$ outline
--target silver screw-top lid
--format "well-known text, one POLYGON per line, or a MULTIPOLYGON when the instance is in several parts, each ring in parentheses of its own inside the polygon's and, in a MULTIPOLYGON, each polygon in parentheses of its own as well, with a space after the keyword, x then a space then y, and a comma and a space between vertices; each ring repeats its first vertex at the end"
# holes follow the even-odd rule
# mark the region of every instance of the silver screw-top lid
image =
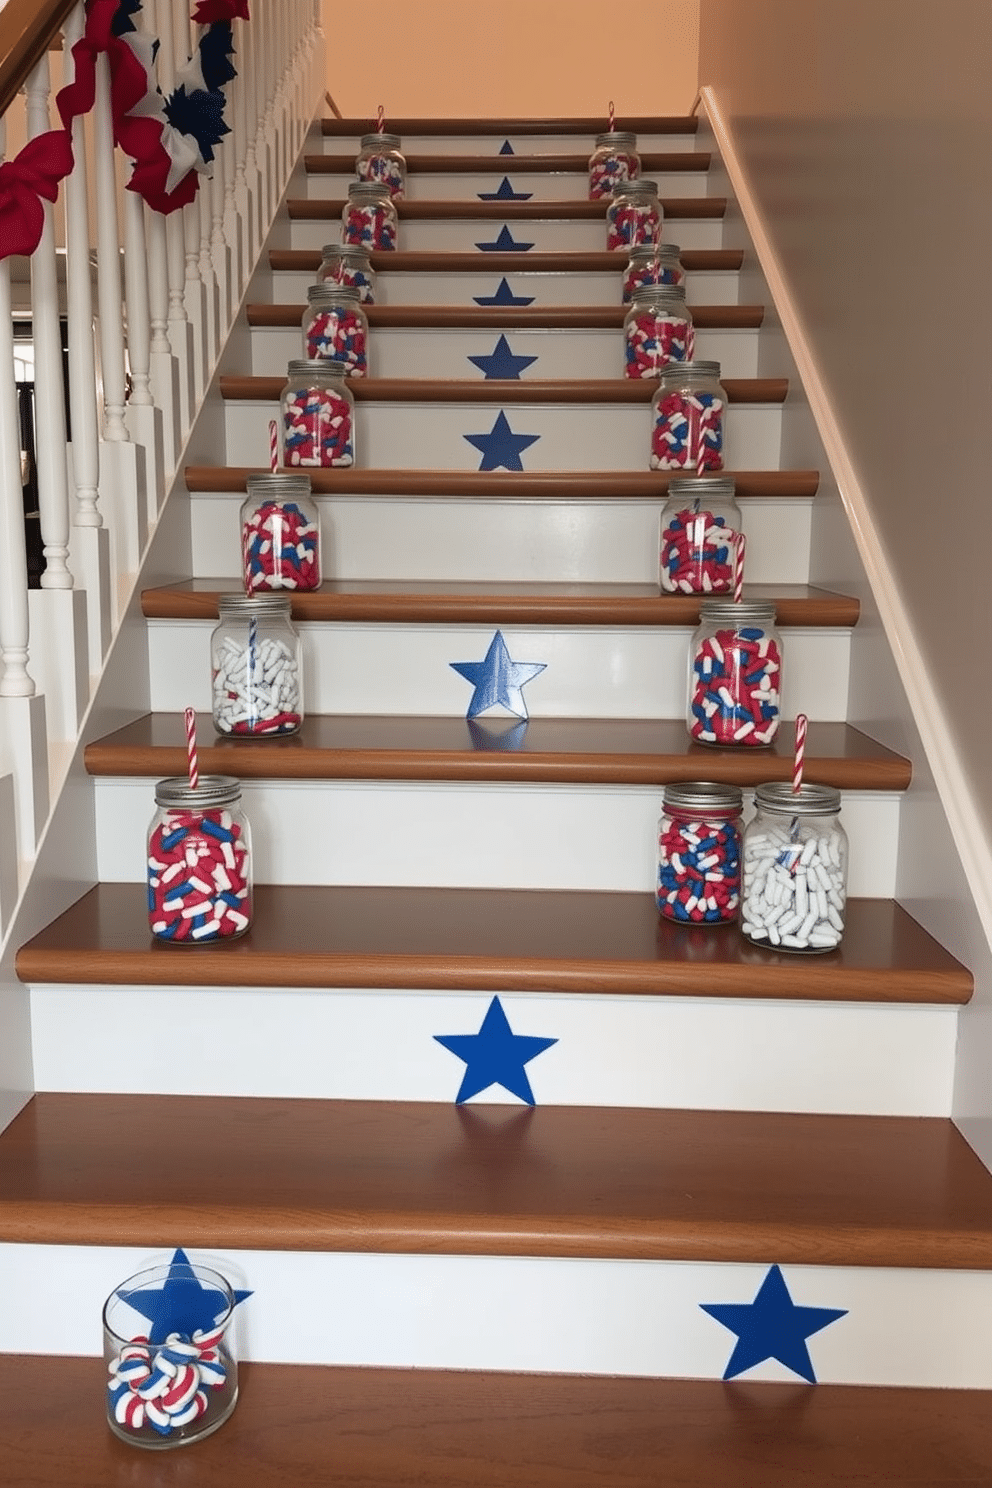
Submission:
POLYGON ((794 792, 789 781, 775 781, 760 783, 755 789, 755 806, 786 815, 833 815, 841 810, 841 794, 838 788, 825 785, 803 783, 798 792, 794 792))
POLYGON ((636 149, 636 134, 632 132, 619 130, 612 130, 595 135, 595 144, 597 149, 604 146, 609 147, 636 149))
POLYGON ((708 599, 701 602, 700 609, 700 618, 703 623, 719 623, 748 626, 761 624, 774 625, 776 616, 776 608, 773 601, 757 600, 743 600, 736 604, 732 598, 708 599))
POLYGON ((633 310, 639 307, 649 308, 677 306, 686 309, 686 293, 684 285, 658 284, 639 285, 633 292, 630 303, 633 310))
POLYGON ((338 258, 344 263, 350 266, 371 270, 369 252, 364 246, 332 243, 324 245, 321 251, 323 260, 338 258))
POLYGON ((233 805, 241 800, 241 782, 231 776, 201 775, 196 789, 191 788, 188 777, 169 777, 158 781, 155 786, 155 800, 158 805, 168 807, 181 806, 207 808, 215 808, 227 805, 233 805))
POLYGON ((395 134, 383 132, 375 132, 362 135, 360 139, 360 146, 362 151, 378 147, 387 150, 399 150, 401 146, 401 137, 395 134))
POLYGON ((342 301, 354 304, 358 304, 360 300, 360 291, 357 286, 337 284, 332 281, 324 281, 308 287, 308 303, 326 303, 342 301))
POLYGON ((736 813, 741 811, 743 806, 743 796, 740 788, 728 784, 709 782, 678 782, 666 785, 663 794, 663 804, 665 808, 697 812, 704 816, 707 812, 720 813, 736 813))
POLYGON ((680 259, 680 246, 670 242, 655 244, 638 244, 629 248, 629 261, 640 264, 657 260, 667 265, 675 265, 681 268, 680 259))
POLYGON ((612 196, 615 198, 621 195, 642 195, 658 197, 658 185, 657 181, 640 177, 635 178, 619 183, 613 189, 612 196))
POLYGON ((735 500, 735 481, 730 477, 704 475, 697 477, 676 477, 670 480, 668 489, 669 499, 692 503, 699 502, 700 506, 705 506, 709 502, 722 502, 735 500))
POLYGON ((320 358, 316 359, 294 359, 288 362, 287 374, 289 378, 301 378, 329 376, 344 378, 348 370, 348 365, 345 361, 335 358, 320 358))
POLYGON ((675 363, 668 363, 663 366, 660 373, 662 384, 686 381, 698 381, 714 379, 719 380, 721 369, 719 361, 694 360, 675 363))
POLYGON ((368 201, 377 200, 385 197, 390 200, 387 186, 382 183, 371 181, 354 181, 348 185, 348 198, 355 201, 368 201))
POLYGON ((253 474, 248 476, 246 482, 247 493, 251 497, 267 497, 278 500, 298 499, 310 497, 311 485, 309 474, 285 471, 253 474))
POLYGON ((291 597, 287 594, 275 594, 253 595, 231 593, 218 595, 218 613, 221 618, 267 619, 274 620, 289 619, 291 612, 291 597))

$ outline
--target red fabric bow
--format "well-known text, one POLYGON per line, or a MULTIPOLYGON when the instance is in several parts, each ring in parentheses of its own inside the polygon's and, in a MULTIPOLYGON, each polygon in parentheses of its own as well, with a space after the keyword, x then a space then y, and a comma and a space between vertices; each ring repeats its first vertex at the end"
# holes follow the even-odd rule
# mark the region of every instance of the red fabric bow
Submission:
POLYGON ((205 25, 217 22, 232 21, 237 18, 249 20, 248 0, 200 0, 192 16, 194 22, 205 25))
POLYGON ((62 130, 45 132, 29 142, 14 160, 0 165, 0 258, 16 254, 31 255, 37 247, 44 227, 44 211, 40 197, 52 203, 56 200, 59 183, 72 168, 73 160, 69 138, 62 130))

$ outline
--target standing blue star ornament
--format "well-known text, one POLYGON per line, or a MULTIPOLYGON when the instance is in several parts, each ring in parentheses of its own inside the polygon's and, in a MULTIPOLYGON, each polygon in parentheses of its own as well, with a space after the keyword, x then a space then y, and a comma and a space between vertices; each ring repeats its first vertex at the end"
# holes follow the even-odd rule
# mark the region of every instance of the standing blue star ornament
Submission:
POLYGON ((702 1309, 737 1336, 738 1340, 723 1376, 724 1381, 732 1379, 758 1364, 770 1359, 776 1360, 811 1384, 817 1381, 805 1340, 847 1314, 847 1310, 797 1306, 792 1300, 778 1264, 769 1269, 753 1302, 749 1304, 700 1304, 702 1309))
POLYGON ((481 306, 507 307, 528 306, 534 303, 536 296, 519 296, 515 295, 507 279, 503 277, 493 296, 485 296, 473 297, 474 302, 481 306))
POLYGON ((514 354, 505 335, 501 334, 496 342, 493 352, 487 356, 471 356, 466 358, 481 371, 486 380, 519 380, 522 372, 538 360, 538 356, 519 356, 514 354))
POLYGON ((541 435, 514 434, 504 413, 501 409, 490 433, 468 434, 461 436, 481 452, 482 460, 478 468, 480 472, 493 471, 501 468, 511 471, 522 472, 524 468, 520 457, 522 452, 538 441, 541 435))
MULTIPOLYGON (((135 1291, 119 1291, 117 1295, 149 1322, 148 1341, 152 1344, 164 1343, 173 1334, 178 1333, 189 1339, 197 1331, 210 1332, 228 1307, 226 1295, 216 1288, 202 1284, 183 1249, 176 1248, 162 1287, 153 1289, 145 1288, 135 1291)), ((232 1289, 236 1306, 252 1295, 250 1291, 232 1289)))
POLYGON ((498 997, 493 997, 477 1035, 435 1035, 435 1040, 465 1063, 466 1069, 455 1100, 457 1106, 497 1084, 530 1106, 537 1104, 524 1067, 559 1040, 552 1038, 513 1034, 498 997))
POLYGON ((517 662, 512 660, 501 632, 497 630, 483 660, 478 662, 451 662, 450 666, 472 684, 474 690, 465 717, 471 720, 495 707, 501 707, 517 718, 527 720, 529 715, 522 691, 523 687, 546 668, 547 663, 517 662))
POLYGON ((533 193, 516 192, 508 177, 504 176, 496 192, 476 193, 480 200, 487 201, 523 201, 530 200, 533 193))
POLYGON ((533 242, 519 242, 514 239, 508 226, 504 225, 494 240, 486 242, 478 242, 474 245, 483 252, 527 252, 535 246, 533 242))

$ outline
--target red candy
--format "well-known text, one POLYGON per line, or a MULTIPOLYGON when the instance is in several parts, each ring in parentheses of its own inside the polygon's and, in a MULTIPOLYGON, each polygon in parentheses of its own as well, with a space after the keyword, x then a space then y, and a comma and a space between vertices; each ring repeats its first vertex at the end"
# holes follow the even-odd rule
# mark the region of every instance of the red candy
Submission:
POLYGON ((630 317, 626 324, 626 346, 624 375, 629 378, 641 378, 657 376, 663 366, 674 361, 682 362, 692 359, 694 348, 694 330, 690 320, 662 312, 645 310, 630 317))
POLYGON ((660 239, 662 228, 662 218, 657 207, 649 203, 631 203, 623 205, 612 205, 607 211, 607 249, 611 251, 629 248, 641 243, 654 243, 660 239))
POLYGON ((157 937, 173 941, 208 941, 238 935, 248 928, 251 916, 250 861, 240 824, 224 809, 198 810, 175 808, 167 810, 165 821, 154 828, 148 845, 148 906, 151 929, 157 937))
POLYGON ((703 392, 687 395, 671 392, 658 399, 652 438, 651 467, 655 469, 695 471, 699 473, 721 470, 723 466, 723 401, 710 393, 703 392))
POLYGON ((708 511, 684 509, 676 513, 668 522, 661 535, 660 560, 660 583, 663 591, 675 593, 727 593, 732 590, 738 534, 723 518, 708 511))
POLYGON ((264 501, 242 525, 242 549, 245 590, 250 595, 263 591, 284 589, 308 591, 318 588, 321 581, 318 528, 295 502, 264 501))
POLYGON ((341 306, 316 313, 308 325, 305 338, 305 353, 308 359, 332 358, 345 364, 348 374, 354 377, 366 376, 368 368, 367 338, 362 318, 352 310, 341 306))

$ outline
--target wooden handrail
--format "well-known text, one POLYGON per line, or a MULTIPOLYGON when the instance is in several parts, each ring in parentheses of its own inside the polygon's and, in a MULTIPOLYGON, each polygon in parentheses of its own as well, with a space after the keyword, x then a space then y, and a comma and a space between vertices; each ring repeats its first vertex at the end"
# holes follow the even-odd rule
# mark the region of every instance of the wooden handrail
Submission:
POLYGON ((9 0, 0 12, 0 114, 5 113, 33 68, 47 49, 78 0, 9 0))

